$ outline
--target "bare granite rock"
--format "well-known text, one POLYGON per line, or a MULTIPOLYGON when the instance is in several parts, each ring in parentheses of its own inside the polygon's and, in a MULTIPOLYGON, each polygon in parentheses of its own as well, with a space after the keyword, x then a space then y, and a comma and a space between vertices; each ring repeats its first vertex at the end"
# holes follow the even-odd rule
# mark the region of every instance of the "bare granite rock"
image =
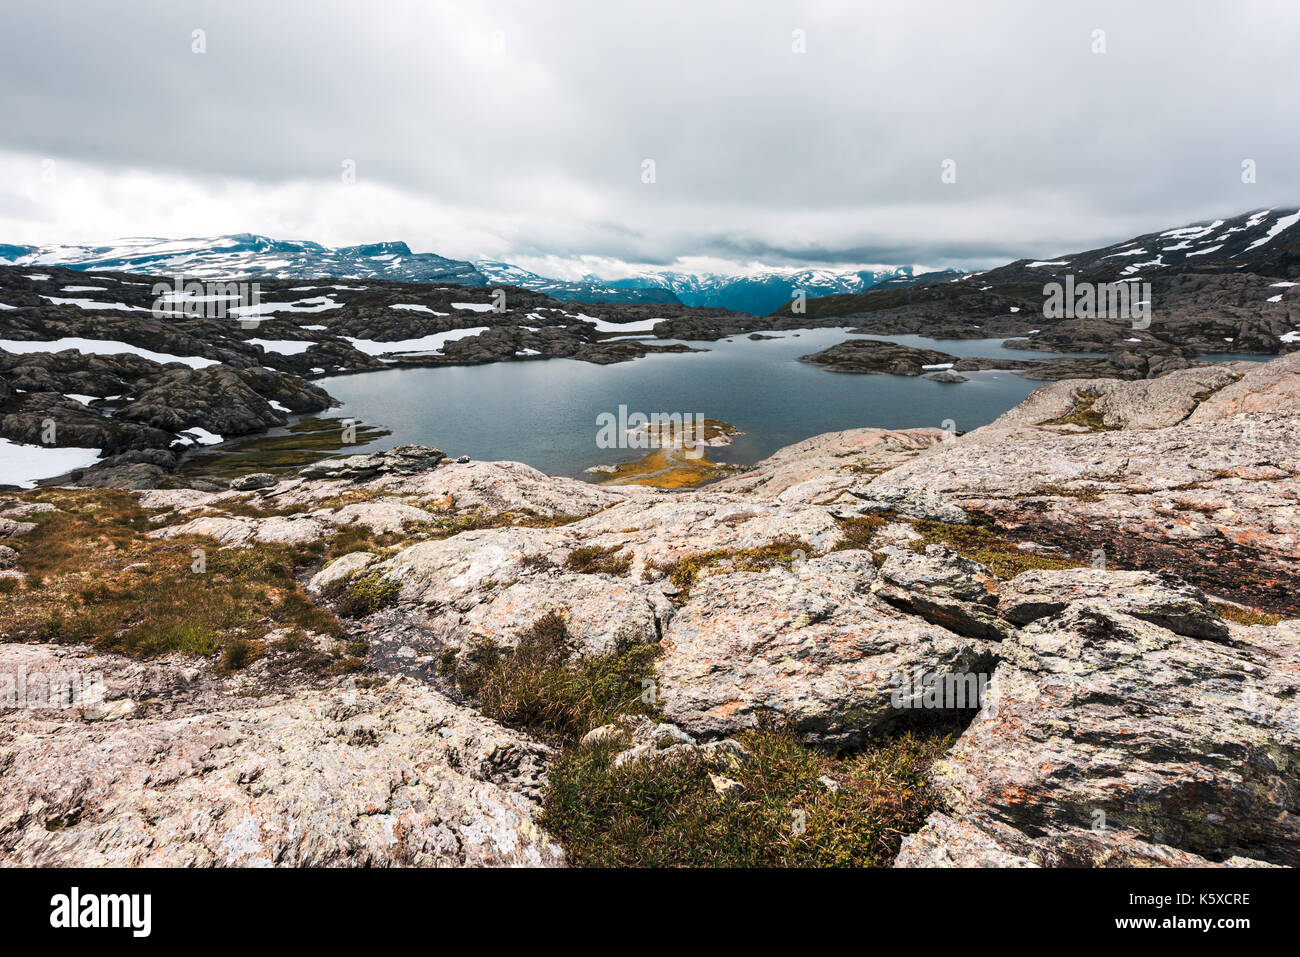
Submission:
POLYGON ((1005 428, 997 423, 944 444, 872 480, 864 489, 874 495, 911 495, 924 490, 993 521, 1004 534, 1063 549, 1079 558, 1104 550, 1109 566, 1171 571, 1212 594, 1286 614, 1300 614, 1300 597, 1290 583, 1300 578, 1300 470, 1295 456, 1300 428, 1300 408, 1185 421, 1165 428, 1059 432, 1041 428, 1005 428))
POLYGON ((915 693, 907 679, 916 671, 962 674, 991 669, 994 646, 921 622, 869 598, 870 560, 866 553, 840 552, 837 567, 818 557, 790 573, 737 573, 706 578, 694 586, 688 604, 670 621, 659 666, 659 690, 665 717, 693 734, 718 738, 755 725, 763 712, 792 721, 807 740, 825 744, 854 744, 869 734, 903 722, 914 715, 915 693))
POLYGON ((1233 646, 1187 638, 1094 601, 1081 601, 1018 632, 999 647, 1004 659, 990 684, 987 704, 935 771, 937 782, 957 819, 990 818, 1026 835, 1056 835, 1052 851, 1056 863, 1095 863, 1095 829, 1120 832, 1124 841, 1167 846, 1221 863, 1237 857, 1284 865, 1300 864, 1300 632, 1294 624, 1242 634, 1233 646))
POLYGON ((1019 626, 1058 613, 1075 600, 1101 599, 1116 610, 1153 623, 1185 636, 1218 641, 1227 640, 1229 633, 1228 627, 1202 591, 1168 572, 1117 571, 1083 568, 1062 570, 1034 570, 1023 573, 1002 585, 998 594, 998 612, 1019 626))
POLYGON ((528 571, 527 560, 547 556, 562 544, 555 531, 525 528, 504 528, 464 532, 449 539, 423 542, 407 548, 376 566, 376 571, 401 583, 400 600, 467 610, 519 580, 528 571))
POLYGON ((1072 378, 1039 387, 1022 402, 985 428, 996 432, 1041 424, 1067 415, 1078 406, 1081 396, 1095 398, 1090 407, 1109 429, 1150 429, 1167 428, 1185 420, 1207 396, 1236 382, 1240 377, 1225 366, 1203 366, 1172 372, 1154 379, 1125 380, 1110 378, 1072 378))
POLYGON ((167 526, 148 533, 155 538, 171 538, 189 535, 208 536, 225 545, 241 545, 253 541, 284 544, 302 544, 320 539, 330 530, 329 524, 304 515, 260 517, 236 516, 232 517, 208 516, 197 518, 179 525, 167 526))
POLYGON ((673 608, 660 590, 628 579, 603 575, 571 574, 530 575, 503 590, 453 624, 447 623, 436 629, 445 642, 463 647, 470 641, 487 638, 502 647, 514 647, 517 637, 527 631, 540 617, 553 613, 563 617, 577 656, 606 654, 630 645, 657 643, 673 608))
POLYGON ((374 553, 365 551, 359 551, 346 554, 330 562, 310 579, 307 588, 313 594, 327 594, 339 588, 351 578, 377 560, 379 556, 374 553))
POLYGON ((904 839, 893 866, 903 868, 1070 867, 1181 867, 1268 866, 1262 862, 1246 858, 1232 857, 1221 863, 1163 844, 1147 842, 1132 834, 1109 828, 1072 828, 1062 831, 1050 829, 1033 838, 985 815, 974 815, 958 819, 941 812, 933 812, 920 831, 904 839))
POLYGON ((851 486, 861 483, 864 475, 878 474, 909 460, 943 440, 947 433, 937 429, 888 430, 865 428, 819 435, 785 447, 755 465, 753 470, 710 486, 710 491, 739 494, 761 499, 787 502, 826 503, 837 499, 851 486))
MULTIPOLYGON (((0 862, 25 866, 224 866, 559 865, 565 855, 534 822, 549 751, 407 679, 394 679, 380 688, 331 687, 260 700, 212 701, 176 716, 114 716, 117 720, 69 721, 66 711, 9 709, 0 728, 0 766, 5 767, 5 787, 0 793, 0 862)), ((0 645, 0 674, 15 651, 29 646, 0 645)))
POLYGON ((638 576, 651 564, 666 565, 687 556, 716 551, 732 551, 759 548, 781 540, 796 540, 807 544, 810 554, 832 548, 842 537, 842 531, 828 507, 752 501, 706 492, 632 499, 559 530, 571 546, 618 547, 631 556, 631 575, 638 576))
POLYGON ((893 605, 959 634, 997 641, 1008 636, 1013 628, 997 615, 998 585, 996 577, 985 567, 939 545, 929 545, 924 555, 905 549, 893 550, 881 567, 872 589, 879 597, 893 605))

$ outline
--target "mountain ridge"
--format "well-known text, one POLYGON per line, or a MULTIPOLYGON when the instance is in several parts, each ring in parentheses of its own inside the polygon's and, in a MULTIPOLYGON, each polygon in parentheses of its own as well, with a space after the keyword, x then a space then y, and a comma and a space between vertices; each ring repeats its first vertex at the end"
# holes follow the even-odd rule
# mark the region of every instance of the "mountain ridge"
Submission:
POLYGON ((792 288, 803 289, 810 298, 839 293, 860 292, 884 281, 911 281, 915 266, 882 267, 878 270, 839 270, 824 268, 774 267, 743 274, 648 271, 636 276, 608 279, 590 273, 575 281, 544 276, 509 262, 489 259, 456 260, 433 253, 414 253, 404 241, 388 241, 331 248, 308 240, 282 240, 247 232, 213 237, 176 239, 133 237, 106 243, 35 245, 0 244, 0 264, 23 266, 58 266, 71 269, 170 275, 179 271, 192 278, 389 280, 403 282, 449 282, 469 286, 507 285, 540 292, 560 301, 677 304, 766 315, 788 300, 792 288))

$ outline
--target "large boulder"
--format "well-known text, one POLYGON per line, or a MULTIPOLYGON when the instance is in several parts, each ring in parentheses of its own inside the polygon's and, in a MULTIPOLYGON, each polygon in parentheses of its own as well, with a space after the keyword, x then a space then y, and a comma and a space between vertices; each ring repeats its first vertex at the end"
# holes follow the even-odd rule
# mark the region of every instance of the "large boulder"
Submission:
POLYGON ((466 611, 516 582, 528 572, 530 560, 547 558, 560 544, 554 531, 512 527, 465 532, 447 539, 424 542, 408 547, 375 568, 386 577, 401 582, 400 598, 403 602, 452 607, 466 611))
POLYGON ((395 475, 407 475, 420 473, 435 468, 445 456, 443 452, 435 448, 413 445, 397 447, 379 452, 328 459, 301 469, 299 474, 305 479, 342 479, 362 481, 384 474, 395 475))
POLYGON ((1029 836, 1054 834, 1055 863, 1096 864, 1092 834, 1097 830, 1118 831, 1126 840, 1165 846, 1223 863, 1237 856, 1284 865, 1300 864, 1300 631, 1294 624, 1239 635, 1233 646, 1187 638, 1096 601, 1083 601, 1023 629, 999 647, 1004 658, 989 687, 987 703, 947 757, 936 765, 935 781, 955 817, 973 820, 984 816, 1029 836))
POLYGON ((1019 626, 1056 614, 1075 601, 1093 599, 1104 601, 1114 609, 1190 637, 1221 641, 1228 637, 1228 627, 1202 591, 1169 572, 1120 571, 1081 568, 1062 570, 1035 570, 1022 573, 1000 587, 997 600, 998 612, 1019 626))
POLYGON ((921 686, 911 680, 915 674, 961 675, 991 671, 994 645, 961 636, 910 617, 872 599, 866 589, 873 576, 869 553, 847 551, 809 561, 792 572, 743 572, 705 578, 693 586, 689 603, 669 622, 658 670, 664 716, 692 734, 717 738, 756 726, 764 715, 790 722, 809 741, 830 745, 852 745, 873 733, 919 717, 921 686))
POLYGON ((468 641, 486 639, 508 648, 541 617, 554 613, 564 620, 575 654, 582 656, 607 654, 629 645, 657 643, 665 625, 674 609, 660 590, 626 578, 583 574, 546 574, 527 577, 507 588, 457 621, 444 638, 451 643, 463 645, 468 641))
POLYGON ((1011 632, 1011 626, 997 616, 998 584, 996 577, 984 566, 940 545, 929 545, 923 555, 908 549, 894 549, 882 565, 871 589, 881 598, 893 605, 957 633, 974 637, 1000 641, 1011 632))

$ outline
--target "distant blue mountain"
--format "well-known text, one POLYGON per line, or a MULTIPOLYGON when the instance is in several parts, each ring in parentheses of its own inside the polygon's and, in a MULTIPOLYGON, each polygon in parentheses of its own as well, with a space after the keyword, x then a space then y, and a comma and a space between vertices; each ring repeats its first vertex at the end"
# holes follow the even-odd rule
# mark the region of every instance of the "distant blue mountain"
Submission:
POLYGON ((413 253, 405 242, 383 242, 332 249, 310 241, 285 241, 248 233, 216 237, 174 240, 151 238, 127 239, 104 245, 0 245, 0 263, 30 266, 60 266, 73 269, 184 276, 198 278, 394 280, 405 282, 434 282, 473 286, 512 285, 540 292, 561 301, 662 303, 723 308, 760 315, 768 314, 790 300, 798 288, 811 297, 860 292, 881 282, 910 282, 912 266, 843 272, 826 269, 773 269, 745 275, 693 274, 650 270, 635 276, 611 280, 591 275, 575 281, 547 278, 508 263, 488 260, 461 261, 429 253, 413 253))
POLYGON ((480 287, 488 281, 472 264, 427 253, 414 254, 404 242, 390 242, 332 249, 313 242, 276 240, 248 233, 205 239, 168 240, 152 238, 129 239, 102 246, 78 245, 30 247, 0 246, 0 260, 22 265, 50 265, 82 270, 116 271, 165 275, 181 272, 196 278, 249 278, 313 279, 331 277, 346 279, 385 279, 413 282, 439 281, 480 287))
POLYGON ((839 271, 831 269, 783 268, 742 275, 650 272, 629 278, 607 281, 609 285, 625 289, 661 288, 672 291, 682 303, 691 306, 717 307, 766 316, 791 300, 799 289, 809 298, 848 293, 857 293, 885 281, 906 282, 912 278, 913 266, 899 266, 878 270, 839 271))

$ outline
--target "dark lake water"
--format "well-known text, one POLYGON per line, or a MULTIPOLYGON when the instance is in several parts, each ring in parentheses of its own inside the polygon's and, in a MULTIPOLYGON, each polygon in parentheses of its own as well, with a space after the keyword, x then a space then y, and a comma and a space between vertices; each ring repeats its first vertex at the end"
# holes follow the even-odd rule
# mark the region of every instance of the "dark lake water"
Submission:
MULTIPOLYGON (((651 356, 606 367, 564 358, 477 366, 394 370, 329 378, 318 383, 345 405, 331 413, 391 429, 392 435, 359 450, 411 443, 437 446, 451 456, 467 455, 476 459, 522 461, 551 474, 581 476, 588 466, 636 460, 643 451, 597 448, 597 416, 625 405, 630 412, 701 414, 733 424, 743 432, 731 446, 709 450, 711 459, 750 464, 789 444, 820 433, 860 427, 940 427, 950 418, 962 432, 987 424, 1042 384, 1005 372, 967 373, 968 383, 942 384, 919 378, 833 373, 795 360, 851 337, 842 328, 776 333, 780 339, 754 341, 741 334, 731 340, 687 343, 706 352, 651 356)), ((1002 348, 1000 340, 937 340, 916 336, 873 336, 962 356, 1046 358, 1040 354, 1002 348)))

